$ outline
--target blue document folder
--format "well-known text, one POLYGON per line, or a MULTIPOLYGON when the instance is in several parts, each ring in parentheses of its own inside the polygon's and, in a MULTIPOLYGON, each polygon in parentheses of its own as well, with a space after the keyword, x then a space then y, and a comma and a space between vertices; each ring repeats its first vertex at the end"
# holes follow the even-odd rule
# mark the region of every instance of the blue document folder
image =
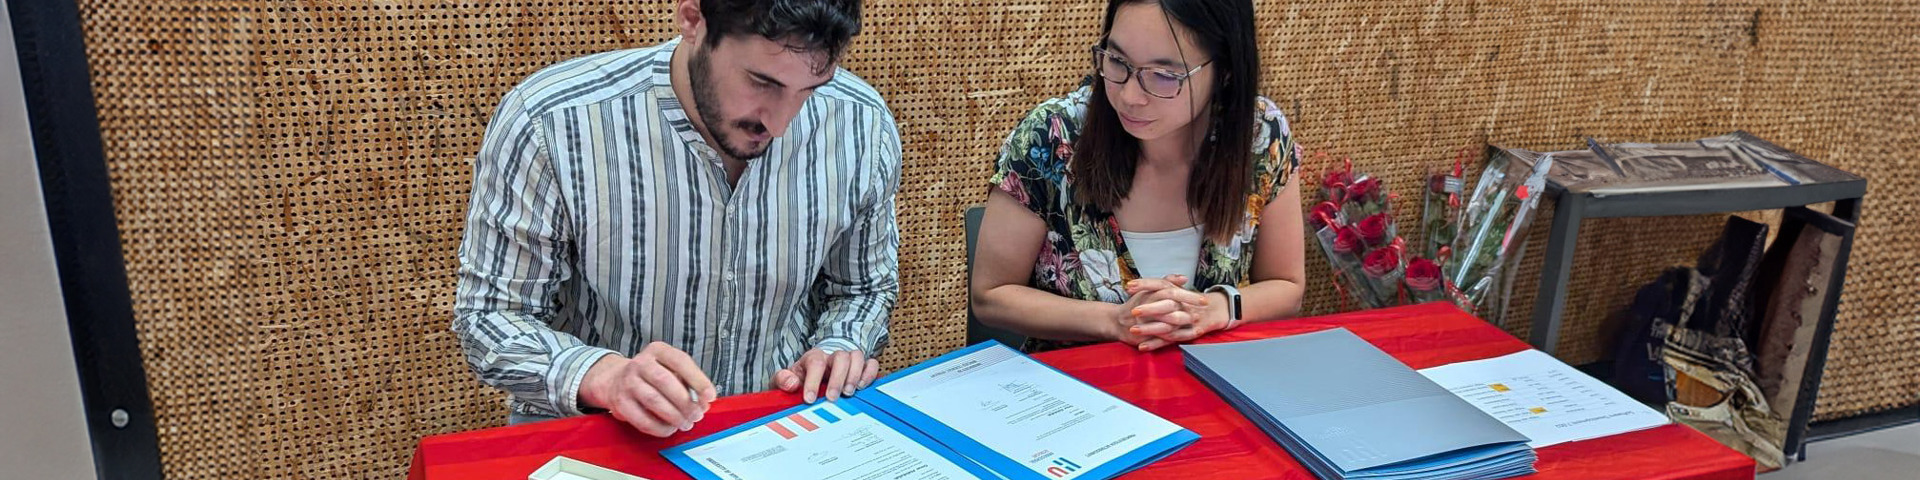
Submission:
POLYGON ((831 478, 861 478, 875 474, 883 478, 999 478, 1023 480, 1101 479, 1114 477, 1170 455, 1197 440, 1198 435, 1142 410, 998 343, 989 341, 956 351, 877 380, 872 386, 829 406, 825 402, 797 406, 661 452, 665 457, 697 480, 721 480, 804 477, 796 471, 829 462, 847 466, 831 478), (717 442, 754 442, 747 455, 707 455, 720 447, 702 449, 717 442), (848 429, 857 422, 860 432, 848 429))

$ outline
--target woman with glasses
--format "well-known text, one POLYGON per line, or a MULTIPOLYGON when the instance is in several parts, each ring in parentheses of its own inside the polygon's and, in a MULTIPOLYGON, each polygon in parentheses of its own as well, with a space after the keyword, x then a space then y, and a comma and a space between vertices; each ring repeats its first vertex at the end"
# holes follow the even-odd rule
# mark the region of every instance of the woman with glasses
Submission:
POLYGON ((1029 335, 1027 351, 1044 350, 1085 342, 1120 341, 1145 352, 1250 322, 1294 316, 1304 292, 1304 243, 1299 194, 1293 176, 1300 157, 1285 118, 1272 102, 1256 94, 1260 74, 1251 0, 1109 0, 1100 41, 1090 50, 1091 85, 1037 106, 1011 133, 997 162, 975 252, 970 297, 974 314, 984 323, 1029 335))

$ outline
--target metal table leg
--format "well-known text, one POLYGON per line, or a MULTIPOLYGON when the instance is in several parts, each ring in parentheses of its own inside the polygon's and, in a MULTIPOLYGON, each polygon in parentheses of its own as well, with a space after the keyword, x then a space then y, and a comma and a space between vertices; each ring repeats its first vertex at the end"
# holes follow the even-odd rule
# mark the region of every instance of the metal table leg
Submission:
POLYGON ((1793 456, 1793 461, 1806 461, 1807 426, 1815 409, 1818 390, 1822 380, 1833 328, 1836 321, 1854 236, 1857 232, 1862 198, 1835 200, 1832 215, 1836 219, 1854 224, 1841 239, 1840 246, 1835 258, 1834 274, 1830 278, 1827 293, 1818 321, 1808 364, 1806 365, 1794 411, 1789 413, 1789 431, 1785 453, 1793 456))
POLYGON ((1576 247, 1575 242, 1585 209, 1585 196, 1566 192, 1558 197, 1548 240, 1548 248, 1541 273, 1541 282, 1538 286, 1529 340, 1533 347, 1552 355, 1557 347, 1567 292, 1566 288, 1576 247))

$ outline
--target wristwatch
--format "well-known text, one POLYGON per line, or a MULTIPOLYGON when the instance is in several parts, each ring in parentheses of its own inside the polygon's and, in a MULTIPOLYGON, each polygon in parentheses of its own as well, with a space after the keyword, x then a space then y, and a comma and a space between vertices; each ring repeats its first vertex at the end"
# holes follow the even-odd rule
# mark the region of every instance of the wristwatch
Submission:
POLYGON ((1206 289, 1205 293, 1220 292, 1228 298, 1229 313, 1230 317, 1228 325, 1223 329, 1230 329, 1235 327, 1242 321, 1242 295, 1234 286, 1226 284, 1217 284, 1206 289))

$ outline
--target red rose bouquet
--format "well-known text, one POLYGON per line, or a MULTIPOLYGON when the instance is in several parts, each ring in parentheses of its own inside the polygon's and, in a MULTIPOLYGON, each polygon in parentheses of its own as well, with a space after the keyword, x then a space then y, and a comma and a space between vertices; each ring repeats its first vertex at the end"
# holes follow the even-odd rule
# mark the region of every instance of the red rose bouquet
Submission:
MULTIPOLYGON (((1434 260, 1412 256, 1405 241, 1399 236, 1394 219, 1393 201, 1396 197, 1388 191, 1380 178, 1353 171, 1351 159, 1342 158, 1338 165, 1321 177, 1320 201, 1308 210, 1306 223, 1319 242, 1333 272, 1335 285, 1342 293, 1344 299, 1365 308, 1379 308, 1407 303, 1448 299, 1449 285, 1434 260)), ((1330 156, 1318 152, 1314 157, 1331 165, 1330 156)))

